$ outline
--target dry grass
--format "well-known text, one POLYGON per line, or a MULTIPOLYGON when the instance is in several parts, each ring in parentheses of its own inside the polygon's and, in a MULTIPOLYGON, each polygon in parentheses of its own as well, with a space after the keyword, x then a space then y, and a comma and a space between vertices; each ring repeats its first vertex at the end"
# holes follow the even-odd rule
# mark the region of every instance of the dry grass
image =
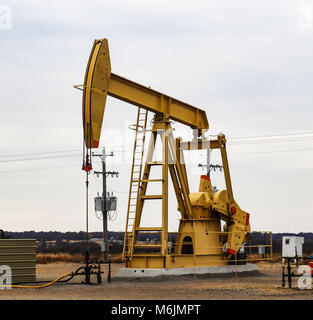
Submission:
POLYGON ((122 263, 123 261, 123 259, 122 254, 112 254, 111 257, 111 261, 114 263, 122 263))
POLYGON ((267 256, 264 260, 261 255, 257 254, 249 254, 247 255, 248 263, 263 263, 264 261, 268 261, 274 263, 280 263, 281 261, 281 255, 276 253, 273 254, 273 258, 271 261, 270 256, 267 256))
POLYGON ((37 254, 36 256, 36 260, 37 264, 44 264, 56 262, 79 262, 84 261, 84 257, 82 254, 78 254, 72 255, 68 253, 60 253, 56 254, 37 254))
MULTIPOLYGON (((40 253, 36 255, 36 260, 37 264, 44 264, 58 262, 79 263, 83 261, 85 261, 85 256, 81 254, 74 254, 74 255, 67 253, 47 254, 42 254, 40 253)), ((112 263, 121 263, 122 261, 122 254, 112 254, 111 259, 112 263)), ((91 256, 89 261, 98 261, 99 257, 95 257, 91 256)))

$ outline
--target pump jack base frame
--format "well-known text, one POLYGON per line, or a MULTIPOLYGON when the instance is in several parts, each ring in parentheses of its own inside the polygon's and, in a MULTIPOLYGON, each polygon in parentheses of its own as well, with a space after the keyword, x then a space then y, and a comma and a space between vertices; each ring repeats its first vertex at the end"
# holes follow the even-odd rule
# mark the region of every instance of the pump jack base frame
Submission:
POLYGON ((192 275, 199 275, 212 274, 210 275, 224 274, 226 275, 245 272, 258 272, 257 266, 254 264, 248 264, 244 265, 231 265, 212 267, 201 267, 179 268, 170 268, 166 269, 162 268, 157 269, 145 268, 120 268, 117 273, 116 277, 121 279, 126 278, 152 278, 164 276, 169 276, 192 275))

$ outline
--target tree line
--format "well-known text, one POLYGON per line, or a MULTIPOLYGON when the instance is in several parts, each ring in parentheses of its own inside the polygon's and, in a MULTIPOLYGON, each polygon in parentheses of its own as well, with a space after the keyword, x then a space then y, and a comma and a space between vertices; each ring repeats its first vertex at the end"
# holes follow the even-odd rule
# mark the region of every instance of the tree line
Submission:
MULTIPOLYGON (((34 231, 15 232, 5 231, 1 235, 6 238, 17 239, 36 239, 39 243, 37 247, 37 252, 48 253, 60 252, 77 253, 81 253, 87 245, 86 238, 86 232, 82 231, 77 232, 41 231, 40 232, 34 231), (55 246, 50 246, 46 244, 50 241, 55 241, 55 246), (79 241, 72 243, 68 241, 79 241)), ((282 236, 295 236, 304 237, 303 254, 312 254, 313 250, 313 233, 273 233, 272 235, 273 253, 281 253, 282 249, 282 236)), ((124 237, 124 232, 117 232, 109 231, 108 237, 111 243, 111 247, 114 252, 122 252, 122 244, 124 237)), ((270 238, 269 233, 253 233, 251 240, 248 244, 255 245, 269 244, 270 238)), ((139 241, 158 241, 160 237, 155 234, 143 234, 139 236, 139 241)), ((89 239, 94 238, 103 238, 103 232, 92 232, 88 234, 89 239)), ((98 244, 89 242, 88 247, 93 251, 99 251, 100 247, 98 244)), ((176 233, 169 233, 169 239, 174 242, 176 241, 176 233)))

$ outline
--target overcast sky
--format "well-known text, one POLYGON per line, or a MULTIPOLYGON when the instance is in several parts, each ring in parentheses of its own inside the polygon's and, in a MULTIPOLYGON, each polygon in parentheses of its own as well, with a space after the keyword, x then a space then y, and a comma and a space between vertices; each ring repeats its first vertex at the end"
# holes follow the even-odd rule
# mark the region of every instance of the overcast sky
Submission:
MULTIPOLYGON (((1 229, 13 231, 36 230, 78 231, 85 230, 85 174, 81 171, 82 155, 81 92, 72 87, 76 84, 82 84, 87 62, 94 39, 108 38, 113 72, 206 110, 212 136, 223 131, 229 138, 228 152, 235 199, 241 208, 251 213, 251 229, 278 232, 313 232, 313 142, 313 92, 313 5, 311 1, 280 0, 194 1, 77 1, 0 1, 0 96, 1 106, 0 129, 0 201, 1 229)), ((114 158, 109 158, 108 170, 120 171, 119 178, 108 178, 108 189, 118 195, 118 208, 115 220, 109 222, 109 230, 123 231, 125 227, 130 167, 126 151, 132 149, 128 124, 135 121, 137 108, 108 97, 100 145, 116 152, 114 158)), ((102 231, 102 223, 94 213, 93 198, 101 189, 101 179, 90 175, 90 231, 102 231)), ((188 172, 191 191, 197 191, 201 172, 196 165, 204 159, 193 156, 188 172)), ((176 231, 179 214, 176 210, 177 203, 171 190, 169 220, 169 230, 176 231)), ((158 224, 160 213, 155 207, 144 215, 145 224, 158 224)), ((218 188, 223 188, 223 174, 214 171, 211 178, 218 188)), ((188 130, 174 123, 177 134, 188 136, 188 130)), ((221 159, 212 151, 212 163, 219 164, 221 159)), ((95 159, 94 168, 99 171, 99 159, 95 159)))

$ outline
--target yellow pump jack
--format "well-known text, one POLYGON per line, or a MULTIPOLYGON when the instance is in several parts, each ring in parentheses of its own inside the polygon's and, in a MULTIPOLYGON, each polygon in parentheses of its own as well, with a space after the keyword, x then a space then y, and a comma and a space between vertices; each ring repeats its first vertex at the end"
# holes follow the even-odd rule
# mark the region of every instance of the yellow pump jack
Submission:
POLYGON ((74 86, 83 91, 83 117, 84 139, 87 150, 98 147, 107 95, 129 103, 138 107, 136 130, 126 223, 123 252, 123 257, 128 268, 164 268, 203 267, 227 265, 231 257, 237 254, 243 242, 248 240, 250 236, 249 214, 241 209, 234 200, 226 150, 226 138, 222 133, 214 140, 207 140, 204 136, 205 131, 209 128, 206 113, 202 110, 164 94, 114 74, 111 71, 108 43, 107 39, 95 40, 88 63, 85 77, 84 85, 74 86), (210 177, 206 175, 201 175, 199 192, 190 193, 184 158, 184 150, 220 149, 223 166, 226 188, 213 194, 210 177), (181 214, 177 236, 173 249, 169 247, 168 218, 168 191, 169 173, 172 181, 178 204, 178 209, 181 214), (162 224, 158 227, 141 227, 141 222, 144 205, 147 200, 156 201, 162 201, 162 224), (194 137, 192 141, 184 141, 180 138, 174 139, 170 120, 174 120, 188 126, 194 130, 194 137), (154 114, 151 138, 147 152, 145 163, 143 165, 144 145, 148 111, 154 114), (138 234, 147 232, 158 233, 161 240, 156 244, 138 242, 138 234), (152 161, 155 149, 156 138, 160 135, 162 143, 162 161, 152 161), (147 194, 148 183, 162 183, 162 194, 147 194), (160 179, 151 179, 150 175, 152 166, 161 166, 162 172, 160 179), (223 232, 221 228, 221 220, 226 222, 223 232), (142 135, 142 143, 140 146, 138 136, 142 135))

